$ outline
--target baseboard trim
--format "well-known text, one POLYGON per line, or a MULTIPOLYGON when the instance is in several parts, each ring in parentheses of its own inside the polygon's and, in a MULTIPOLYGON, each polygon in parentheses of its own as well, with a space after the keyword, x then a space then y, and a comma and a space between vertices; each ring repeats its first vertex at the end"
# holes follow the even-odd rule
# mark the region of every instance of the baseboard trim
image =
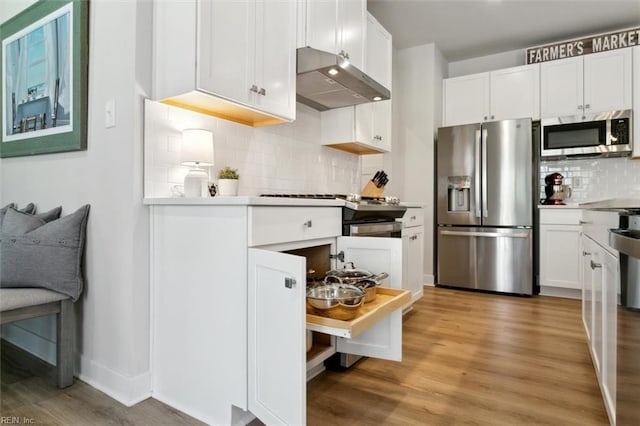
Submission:
POLYGON ((424 285, 428 285, 433 286, 435 285, 435 276, 432 274, 424 274, 423 277, 423 281, 424 285))
POLYGON ((544 286, 541 286, 539 294, 543 296, 557 297, 574 299, 578 299, 578 300, 582 298, 582 291, 577 289, 564 288, 544 286))
POLYGON ((83 356, 76 357, 76 366, 79 366, 79 371, 78 378, 95 388, 107 394, 112 398, 129 407, 134 405, 152 396, 152 384, 151 373, 147 372, 131 377, 126 376, 107 367, 95 361, 90 360, 83 356))

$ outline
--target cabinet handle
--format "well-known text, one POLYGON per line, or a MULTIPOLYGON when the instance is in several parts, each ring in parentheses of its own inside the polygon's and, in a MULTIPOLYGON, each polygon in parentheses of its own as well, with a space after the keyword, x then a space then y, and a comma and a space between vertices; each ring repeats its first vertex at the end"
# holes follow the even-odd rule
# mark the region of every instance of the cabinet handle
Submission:
POLYGON ((416 220, 416 216, 412 216, 411 215, 410 220, 416 220))
POLYGON ((494 119, 495 118, 494 115, 491 115, 491 119, 494 119))
POLYGON ((343 58, 346 59, 347 59, 347 55, 345 51, 343 50, 341 50, 338 55, 343 58))
POLYGON ((260 88, 259 92, 257 93, 260 95, 266 96, 266 90, 264 88, 260 88))
POLYGON ((417 236, 415 235, 414 235, 409 238, 412 240, 417 240, 417 236))
POLYGON ((489 118, 487 116, 484 116, 484 121, 485 121, 489 118))
POLYGON ((600 268, 603 266, 599 263, 597 263, 592 260, 590 262, 590 266, 592 270, 594 270, 598 268, 600 268))
POLYGON ((591 252, 583 251, 582 254, 584 256, 590 256, 592 253, 591 252))
POLYGON ((590 224, 591 222, 589 221, 579 220, 579 224, 581 225, 590 224))
POLYGON ((251 86, 249 90, 252 92, 258 93, 256 92, 258 92, 258 88, 255 84, 251 86))
POLYGON ((296 280, 293 278, 285 278, 285 287, 291 289, 296 284, 296 280))
POLYGON ((311 220, 307 220, 309 221, 304 222, 303 227, 312 228, 313 225, 311 220))
POLYGON ((583 105, 578 105, 577 109, 582 110, 584 109, 583 105))
POLYGON ((590 104, 586 104, 585 107, 585 109, 590 109, 590 104))

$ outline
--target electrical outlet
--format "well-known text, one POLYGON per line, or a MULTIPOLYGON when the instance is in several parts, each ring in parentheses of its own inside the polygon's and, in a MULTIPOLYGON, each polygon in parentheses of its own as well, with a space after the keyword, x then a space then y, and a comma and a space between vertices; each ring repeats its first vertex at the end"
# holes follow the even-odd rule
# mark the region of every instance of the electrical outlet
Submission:
POLYGON ((114 99, 110 99, 106 102, 105 107, 105 128, 108 128, 115 127, 115 116, 116 112, 115 110, 116 108, 114 99))
POLYGON ((581 187, 582 186, 582 182, 580 177, 573 177, 572 180, 572 184, 573 188, 577 189, 581 187))

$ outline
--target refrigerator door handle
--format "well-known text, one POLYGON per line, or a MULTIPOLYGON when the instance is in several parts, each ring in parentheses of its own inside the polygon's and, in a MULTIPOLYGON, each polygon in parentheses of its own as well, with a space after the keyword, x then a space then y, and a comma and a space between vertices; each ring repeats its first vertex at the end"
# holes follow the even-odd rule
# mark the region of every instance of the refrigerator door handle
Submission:
POLYGON ((487 232, 471 232, 451 231, 443 230, 440 235, 453 236, 480 237, 497 238, 528 238, 530 234, 528 233, 509 233, 487 232))
POLYGON ((476 129, 475 136, 475 165, 474 188, 475 210, 475 216, 480 219, 481 215, 481 206, 480 193, 481 189, 480 184, 480 173, 481 167, 480 158, 481 136, 481 131, 476 129))
POLYGON ((487 139, 488 133, 487 129, 482 128, 482 133, 482 210, 484 218, 488 218, 489 213, 488 210, 488 202, 487 197, 488 191, 487 186, 488 182, 487 175, 487 139))

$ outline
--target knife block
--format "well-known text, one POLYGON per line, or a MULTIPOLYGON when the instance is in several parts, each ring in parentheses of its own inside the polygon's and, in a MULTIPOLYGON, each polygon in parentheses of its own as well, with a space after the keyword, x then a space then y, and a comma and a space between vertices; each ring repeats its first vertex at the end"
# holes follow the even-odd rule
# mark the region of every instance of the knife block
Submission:
POLYGON ((384 186, 379 188, 371 181, 368 181, 364 188, 362 189, 361 194, 362 197, 381 197, 384 191, 384 186))

